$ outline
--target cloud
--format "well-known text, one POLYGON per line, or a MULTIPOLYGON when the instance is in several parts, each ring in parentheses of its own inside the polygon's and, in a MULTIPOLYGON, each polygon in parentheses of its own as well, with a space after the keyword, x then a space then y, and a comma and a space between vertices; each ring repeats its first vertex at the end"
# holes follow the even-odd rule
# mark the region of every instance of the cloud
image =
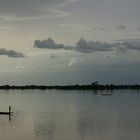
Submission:
POLYGON ((0 55, 5 55, 9 57, 17 58, 21 58, 25 57, 23 53, 17 52, 14 50, 8 50, 4 48, 1 48, 0 51, 0 55))
POLYGON ((117 25, 115 29, 118 30, 125 30, 127 28, 123 25, 117 25))
POLYGON ((128 50, 131 50, 140 51, 140 39, 129 39, 118 41, 114 42, 116 43, 111 43, 96 41, 86 41, 86 40, 81 38, 77 43, 75 47, 75 48, 77 51, 89 53, 98 51, 102 52, 101 51, 103 52, 108 51, 116 51, 120 53, 124 53, 128 50))
POLYGON ((79 30, 91 30, 91 27, 83 25, 84 24, 74 23, 68 23, 66 24, 58 24, 58 26, 64 29, 65 29, 72 30, 70 29, 79 30))
POLYGON ((56 44, 55 41, 50 38, 48 40, 44 40, 40 41, 41 40, 35 40, 34 43, 34 47, 38 48, 51 49, 58 49, 71 50, 80 52, 85 53, 102 52, 112 52, 114 51, 118 53, 125 53, 128 51, 126 50, 131 50, 140 51, 140 39, 128 39, 116 41, 112 43, 96 41, 88 41, 83 38, 82 38, 77 42, 75 46, 67 46, 63 44, 56 44))
POLYGON ((67 13, 59 9, 59 7, 61 7, 70 3, 70 2, 74 2, 76 0, 4 0, 0 0, 0 17, 1 19, 12 20, 22 20, 44 18, 52 18, 56 17, 65 16, 67 13))
POLYGON ((105 31, 108 29, 104 27, 98 27, 94 26, 96 27, 92 27, 92 31, 93 30, 105 31))
POLYGON ((34 47, 38 48, 42 48, 55 49, 60 49, 64 48, 64 45, 62 44, 56 44, 55 41, 50 38, 46 39, 48 40, 41 40, 43 41, 37 40, 35 40, 34 43, 34 47))
POLYGON ((75 57, 77 58, 71 58, 69 64, 68 62, 68 66, 71 66, 76 64, 79 58, 80 57, 75 57))
POLYGON ((21 65, 17 65, 16 67, 6 66, 8 67, 3 66, 5 67, 0 67, 0 71, 4 72, 5 74, 5 72, 8 73, 19 72, 17 71, 21 70, 25 68, 21 65))
POLYGON ((55 49, 73 50, 75 50, 81 52, 90 53, 96 51, 109 51, 111 50, 113 46, 110 44, 105 42, 93 41, 88 41, 82 38, 77 42, 76 46, 66 46, 63 44, 56 44, 55 41, 50 38, 46 39, 48 40, 35 40, 34 43, 34 47, 36 48, 40 48, 55 49))
POLYGON ((127 52, 127 48, 124 46, 120 44, 115 47, 114 48, 114 49, 117 53, 122 54, 127 52))
POLYGON ((24 66, 20 65, 16 66, 16 69, 24 69, 24 66))
POLYGON ((140 51, 140 39, 138 39, 134 40, 136 39, 131 39, 129 40, 123 41, 119 44, 121 44, 127 48, 127 49, 140 51))
POLYGON ((86 41, 85 39, 81 38, 77 43, 75 47, 75 50, 82 52, 90 53, 96 51, 111 51, 113 46, 111 46, 113 45, 105 42, 95 41, 86 41))
POLYGON ((72 46, 65 46, 64 44, 64 49, 67 50, 73 50, 75 48, 72 46))

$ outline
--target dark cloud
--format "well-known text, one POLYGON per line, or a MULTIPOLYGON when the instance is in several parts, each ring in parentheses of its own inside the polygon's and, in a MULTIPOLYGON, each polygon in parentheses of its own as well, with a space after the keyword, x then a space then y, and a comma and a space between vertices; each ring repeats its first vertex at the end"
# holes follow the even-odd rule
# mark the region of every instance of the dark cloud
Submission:
POLYGON ((127 28, 123 25, 117 25, 115 29, 118 30, 125 30, 127 28))
POLYGON ((62 44, 56 44, 55 41, 50 38, 47 39, 49 40, 45 40, 39 41, 41 40, 35 40, 34 45, 34 47, 41 48, 55 49, 60 49, 64 48, 64 45, 62 44))
POLYGON ((64 46, 64 49, 67 50, 73 50, 75 48, 72 46, 64 46))
POLYGON ((120 54, 126 53, 127 52, 127 48, 126 47, 122 45, 117 43, 116 46, 115 48, 114 46, 114 50, 120 54), (118 45, 117 46, 117 44, 118 44, 118 45))
POLYGON ((0 55, 5 55, 9 57, 17 58, 21 58, 25 57, 23 53, 20 53, 13 50, 8 50, 4 48, 1 48, 0 51, 0 55))
POLYGON ((114 42, 116 43, 111 43, 96 41, 87 41, 84 39, 80 39, 77 43, 75 47, 76 50, 82 52, 86 52, 88 53, 98 51, 114 51, 114 50, 121 53, 125 53, 127 50, 131 50, 140 51, 140 39, 130 39, 118 41, 114 42))
POLYGON ((56 44, 55 41, 50 38, 46 39, 48 40, 35 40, 34 43, 34 47, 36 48, 40 48, 55 49, 73 50, 80 51, 78 52, 90 53, 96 51, 111 51, 113 46, 111 46, 113 45, 105 42, 93 41, 88 41, 82 38, 77 42, 76 46, 66 46, 63 44, 56 44))
POLYGON ((73 1, 75 0, 0 0, 0 17, 6 19, 10 20, 15 19, 25 19, 40 18, 44 18, 56 16, 60 16, 64 14, 64 12, 60 10, 58 10, 58 6, 59 7, 68 3, 73 1))
POLYGON ((96 51, 111 51, 113 46, 110 44, 105 42, 93 41, 86 41, 85 39, 81 38, 77 43, 75 47, 75 50, 82 52, 90 53, 96 51))
POLYGON ((134 39, 125 39, 116 41, 115 45, 116 43, 116 45, 124 48, 128 50, 133 50, 140 51, 140 39, 138 38, 134 39))
POLYGON ((63 44, 56 44, 55 41, 50 38, 48 40, 44 40, 40 41, 41 40, 35 40, 34 45, 34 47, 39 48, 56 49, 73 50, 78 51, 84 53, 101 52, 112 51, 116 51, 120 53, 124 53, 128 51, 126 50, 131 50, 140 51, 140 39, 130 39, 118 41, 114 42, 116 43, 111 43, 96 41, 88 41, 83 38, 82 38, 77 42, 75 46, 66 46, 63 44))
POLYGON ((129 39, 131 40, 124 41, 120 43, 128 49, 140 51, 140 39, 135 39, 137 40, 133 39, 129 39))

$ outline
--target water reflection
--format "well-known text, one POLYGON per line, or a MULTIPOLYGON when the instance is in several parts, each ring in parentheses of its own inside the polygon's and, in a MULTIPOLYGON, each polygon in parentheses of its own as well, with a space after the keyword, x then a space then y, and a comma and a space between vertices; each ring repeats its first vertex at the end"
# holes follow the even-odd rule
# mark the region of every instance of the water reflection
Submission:
POLYGON ((83 115, 85 116, 78 118, 77 125, 77 131, 79 134, 81 140, 86 139, 87 139, 88 135, 89 137, 90 135, 91 139, 94 134, 94 126, 93 119, 86 115, 87 116, 83 115))
POLYGON ((34 125, 35 136, 37 139, 48 140, 53 140, 56 130, 56 124, 53 118, 53 115, 50 119, 50 116, 49 118, 45 115, 40 116, 40 115, 36 117, 35 120, 35 127, 34 125))

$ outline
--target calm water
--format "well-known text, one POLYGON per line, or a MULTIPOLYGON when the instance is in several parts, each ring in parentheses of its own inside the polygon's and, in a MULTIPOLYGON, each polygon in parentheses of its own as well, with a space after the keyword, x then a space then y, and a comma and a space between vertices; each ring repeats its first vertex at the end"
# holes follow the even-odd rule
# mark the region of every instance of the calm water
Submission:
POLYGON ((36 90, 27 90, 23 91, 17 90, 4 91, 0 90, 0 111, 4 111, 8 110, 8 105, 11 105, 15 113, 12 117, 11 121, 8 120, 8 116, 0 116, 0 139, 3 140, 139 140, 140 138, 140 91, 123 90, 121 91, 114 91, 111 96, 102 96, 105 92, 100 92, 96 93, 92 91, 60 91, 54 90, 50 91, 48 90, 44 91, 36 90))

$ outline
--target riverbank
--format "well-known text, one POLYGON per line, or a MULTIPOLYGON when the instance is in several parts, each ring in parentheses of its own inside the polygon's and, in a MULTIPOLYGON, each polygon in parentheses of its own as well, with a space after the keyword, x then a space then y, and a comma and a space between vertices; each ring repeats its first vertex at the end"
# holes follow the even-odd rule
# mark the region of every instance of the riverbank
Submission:
POLYGON ((61 86, 57 85, 53 86, 37 85, 28 85, 22 86, 8 85, 4 85, 0 86, 0 89, 4 90, 8 90, 13 89, 11 90, 17 89, 15 90, 19 89, 23 90, 34 89, 47 90, 51 90, 55 89, 60 90, 110 90, 129 89, 138 90, 140 89, 140 85, 121 85, 105 84, 107 85, 96 84, 92 83, 91 85, 67 85, 61 86))

